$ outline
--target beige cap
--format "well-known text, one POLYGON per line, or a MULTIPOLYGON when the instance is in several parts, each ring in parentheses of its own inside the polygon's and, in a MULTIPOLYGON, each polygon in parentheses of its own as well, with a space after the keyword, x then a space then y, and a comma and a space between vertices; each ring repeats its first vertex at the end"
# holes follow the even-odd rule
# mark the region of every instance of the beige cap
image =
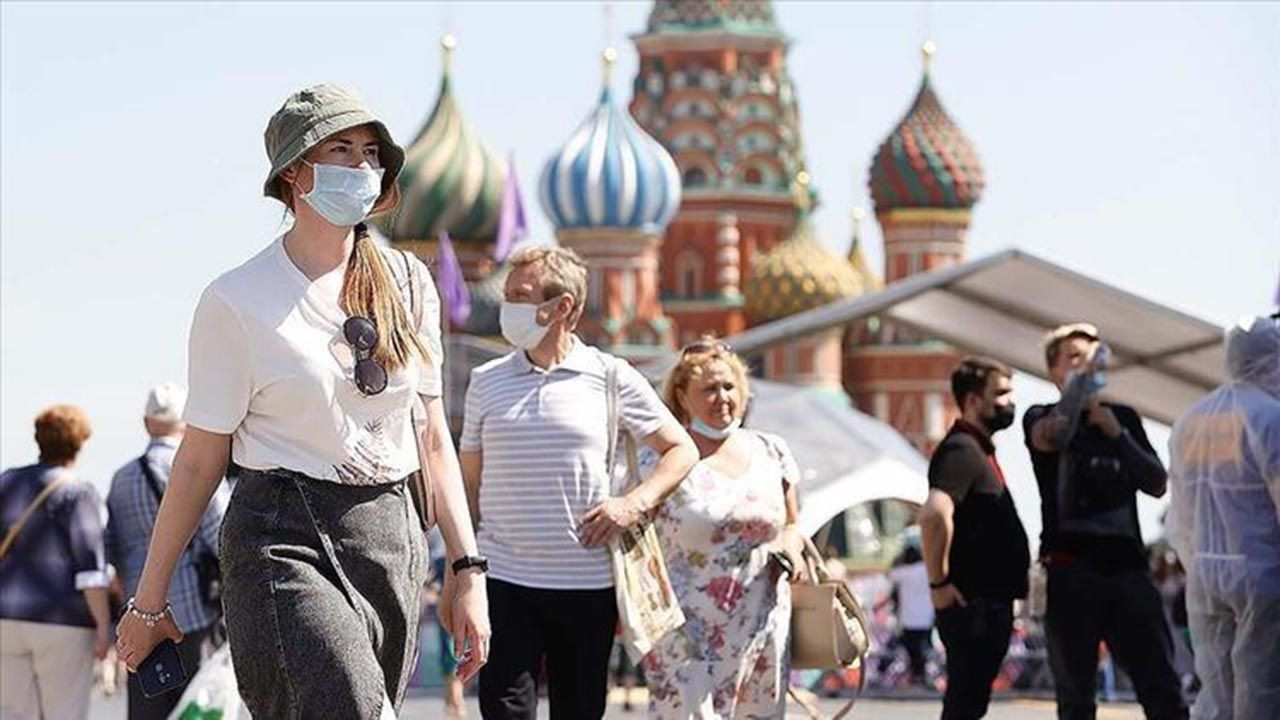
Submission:
POLYGON ((148 394, 144 416, 148 419, 170 422, 177 421, 181 419, 187 397, 187 390, 175 382, 166 382, 152 388, 148 394))

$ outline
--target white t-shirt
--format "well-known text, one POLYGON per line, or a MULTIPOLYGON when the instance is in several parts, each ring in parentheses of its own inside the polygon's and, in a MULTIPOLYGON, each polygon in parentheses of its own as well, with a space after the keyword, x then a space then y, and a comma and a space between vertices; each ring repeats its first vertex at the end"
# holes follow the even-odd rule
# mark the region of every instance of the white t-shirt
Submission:
MULTIPOLYGON (((429 364, 416 360, 389 375, 387 388, 375 396, 364 396, 353 381, 354 354, 343 336, 342 325, 348 317, 338 304, 345 266, 312 281, 288 257, 281 237, 244 264, 216 278, 204 292, 196 309, 189 340, 189 394, 183 418, 192 426, 215 433, 232 435, 232 459, 242 467, 261 470, 281 468, 344 484, 374 484, 398 480, 420 467, 409 414, 414 393, 440 397, 443 350, 440 335, 440 303, 428 270, 415 257, 422 321, 419 332, 430 354, 429 364)), ((383 249, 383 257, 391 269, 409 312, 408 277, 401 252, 383 249)))
POLYGON ((923 561, 890 568, 889 577, 898 588, 899 612, 899 619, 902 626, 907 629, 927 629, 932 627, 934 622, 934 610, 931 599, 927 570, 923 561))

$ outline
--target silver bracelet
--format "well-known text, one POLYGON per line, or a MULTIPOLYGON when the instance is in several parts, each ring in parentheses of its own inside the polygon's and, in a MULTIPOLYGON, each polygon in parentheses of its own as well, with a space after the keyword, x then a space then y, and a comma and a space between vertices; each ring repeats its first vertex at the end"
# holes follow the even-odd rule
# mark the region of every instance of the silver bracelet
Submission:
POLYGON ((167 616, 172 616, 172 611, 171 604, 167 601, 162 609, 157 612, 146 612, 140 609, 136 606, 134 598, 130 598, 127 603, 126 608, 126 613, 134 616, 141 620, 148 628, 153 628, 167 616))

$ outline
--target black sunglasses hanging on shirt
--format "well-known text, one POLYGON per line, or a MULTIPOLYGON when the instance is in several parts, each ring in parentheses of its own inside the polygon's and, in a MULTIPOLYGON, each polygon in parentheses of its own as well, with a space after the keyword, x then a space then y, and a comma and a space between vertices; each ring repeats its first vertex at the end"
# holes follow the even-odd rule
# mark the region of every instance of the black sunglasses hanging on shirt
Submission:
POLYGON ((344 338, 354 351, 356 360, 353 372, 354 381, 359 391, 368 396, 376 395, 387 389, 388 377, 385 369, 373 359, 372 354, 378 343, 378 331, 376 325, 370 320, 361 316, 352 316, 343 323, 344 338))

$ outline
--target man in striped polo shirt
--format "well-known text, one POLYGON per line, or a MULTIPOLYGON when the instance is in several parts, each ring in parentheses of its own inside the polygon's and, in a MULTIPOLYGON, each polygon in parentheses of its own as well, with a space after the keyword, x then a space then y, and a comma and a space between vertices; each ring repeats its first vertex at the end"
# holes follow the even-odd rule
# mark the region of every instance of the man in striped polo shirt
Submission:
POLYGON ((493 637, 488 662, 480 673, 480 704, 484 718, 535 718, 538 671, 545 656, 552 718, 596 719, 604 714, 608 661, 618 619, 607 543, 660 504, 698 460, 696 447, 645 379, 629 365, 585 344, 572 333, 583 311, 587 281, 586 266, 574 251, 556 246, 534 246, 513 254, 500 317, 503 335, 517 350, 474 369, 466 397, 460 457, 481 551, 489 560, 488 590, 493 637), (609 498, 606 375, 608 364, 618 362, 619 418, 621 428, 655 451, 661 458, 650 478, 626 494, 609 498))

